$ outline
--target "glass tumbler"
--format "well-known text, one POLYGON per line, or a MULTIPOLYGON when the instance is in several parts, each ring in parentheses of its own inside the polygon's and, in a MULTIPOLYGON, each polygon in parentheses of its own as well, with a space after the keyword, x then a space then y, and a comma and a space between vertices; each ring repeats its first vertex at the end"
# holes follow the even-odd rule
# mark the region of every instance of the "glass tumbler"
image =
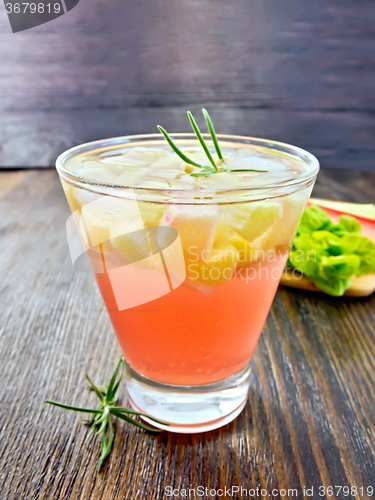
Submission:
MULTIPOLYGON (((156 135, 140 135, 103 140, 77 146, 59 156, 56 165, 72 214, 66 223, 71 255, 76 268, 84 267, 84 258, 89 261, 126 362, 126 383, 129 400, 133 408, 167 424, 158 426, 170 431, 187 433, 207 431, 228 423, 240 413, 246 403, 250 380, 251 359, 278 286, 290 246, 319 170, 319 163, 313 155, 299 148, 286 144, 248 137, 219 135, 220 144, 224 151, 250 149, 274 166, 288 159, 298 165, 298 173, 286 173, 283 180, 271 169, 262 182, 233 189, 224 186, 220 189, 164 189, 119 185, 105 178, 100 180, 83 177, 70 166, 81 159, 122 153, 130 148, 168 147, 163 136, 156 135)), ((199 146, 194 134, 172 134, 177 146, 199 146)))

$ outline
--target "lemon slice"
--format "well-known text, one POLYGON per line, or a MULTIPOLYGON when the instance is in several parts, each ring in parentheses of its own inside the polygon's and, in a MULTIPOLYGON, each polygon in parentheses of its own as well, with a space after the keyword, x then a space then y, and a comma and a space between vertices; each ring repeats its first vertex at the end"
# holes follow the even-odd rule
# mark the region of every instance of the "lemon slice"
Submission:
POLYGON ((228 207, 224 207, 223 222, 249 242, 253 241, 258 238, 277 222, 277 221, 281 219, 283 212, 283 206, 278 202, 270 200, 269 201, 259 202, 250 202, 250 203, 234 205, 232 208, 228 207))

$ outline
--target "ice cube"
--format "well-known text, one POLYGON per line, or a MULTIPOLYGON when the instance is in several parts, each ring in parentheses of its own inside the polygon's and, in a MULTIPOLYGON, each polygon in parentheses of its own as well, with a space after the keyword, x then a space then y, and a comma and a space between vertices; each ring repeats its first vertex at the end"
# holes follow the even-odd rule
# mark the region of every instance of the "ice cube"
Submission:
POLYGON ((123 168, 128 166, 133 167, 144 167, 149 166, 149 162, 147 161, 142 161, 135 158, 133 158, 128 155, 119 155, 121 156, 108 157, 101 160, 101 163, 107 165, 118 165, 123 167, 123 168))
POLYGON ((114 172, 108 168, 102 167, 104 166, 99 167, 87 166, 89 167, 84 167, 80 169, 76 172, 79 176, 100 181, 107 183, 113 183, 117 179, 118 175, 114 172))
POLYGON ((83 161, 85 158, 76 157, 68 160, 67 161, 65 165, 66 169, 72 172, 76 172, 78 170, 83 167, 83 161))
POLYGON ((142 174, 142 170, 141 172, 139 168, 136 168, 126 167, 116 180, 116 184, 124 186, 129 186, 133 187, 137 185, 142 174))
POLYGON ((212 175, 204 180, 204 184, 205 188, 210 189, 221 189, 219 190, 226 189, 237 188, 241 186, 242 182, 241 177, 240 177, 233 173, 225 172, 220 172, 212 175))
POLYGON ((147 232, 145 231, 142 219, 140 217, 137 219, 120 221, 110 228, 110 240, 113 247, 115 249, 119 252, 130 262, 137 262, 150 256, 150 250, 148 241, 147 232))
POLYGON ((141 178, 139 182, 139 187, 146 187, 158 189, 166 189, 191 190, 197 188, 197 179, 187 174, 182 170, 164 170, 158 175, 158 171, 149 173, 141 178))
POLYGON ((140 180, 138 185, 145 188, 156 189, 172 190, 176 189, 181 190, 190 190, 195 189, 196 179, 186 175, 181 172, 177 173, 177 180, 176 177, 176 172, 164 172, 160 176, 152 175, 143 176, 140 180))
POLYGON ((93 201, 84 205, 81 210, 81 215, 87 229, 92 246, 95 246, 110 239, 110 231, 113 226, 117 224, 127 224, 137 222, 142 227, 143 223, 137 201, 129 200, 125 200, 109 196, 102 196, 93 201))
POLYGON ((169 151, 164 150, 166 149, 147 147, 132 147, 127 150, 124 154, 126 157, 134 159, 145 162, 148 164, 155 162, 158 158, 162 157, 166 157, 170 155, 169 151))
POLYGON ((175 189, 183 191, 184 190, 188 190, 201 189, 200 185, 199 187, 199 182, 196 178, 192 177, 188 174, 183 174, 176 179, 170 179, 171 185, 171 189, 175 190, 175 189))
MULTIPOLYGON (((181 149, 185 154, 188 158, 199 164, 203 166, 206 165, 211 165, 209 160, 207 156, 203 150, 202 149, 192 150, 192 151, 181 149)), ((212 150, 211 153, 215 160, 216 159, 216 155, 212 150)))
POLYGON ((167 179, 169 179, 168 180, 177 178, 177 179, 183 175, 186 175, 184 171, 185 170, 171 169, 165 169, 165 170, 153 172, 154 171, 148 171, 148 174, 154 178, 167 179))
POLYGON ((262 153, 254 149, 250 148, 243 147, 245 148, 240 148, 234 151, 232 150, 230 150, 229 154, 228 152, 229 156, 234 156, 245 157, 245 158, 253 156, 258 156, 262 153))
POLYGON ((153 189, 169 189, 173 186, 172 185, 167 179, 163 179, 155 176, 146 176, 141 179, 140 179, 138 183, 138 187, 153 189))
POLYGON ((106 164, 104 165, 100 162, 89 160, 91 161, 87 161, 83 162, 82 168, 86 169, 101 169, 105 168, 108 169, 115 174, 116 174, 116 176, 120 175, 123 170, 124 167, 119 165, 120 164, 106 164))
POLYGON ((138 205, 141 215, 143 221, 146 227, 149 226, 158 226, 161 218, 163 214, 167 207, 167 204, 138 201, 138 205))
POLYGON ((306 203, 309 197, 311 191, 311 187, 284 197, 280 200, 283 207, 283 217, 273 226, 267 232, 262 243, 263 247, 268 250, 275 248, 281 251, 288 251, 296 231, 306 203))
POLYGON ((178 230, 181 241, 185 254, 185 258, 193 260, 197 257, 200 258, 203 252, 212 250, 216 232, 220 218, 217 206, 171 205, 164 213, 160 221, 160 225, 165 225, 173 227, 178 230))
POLYGON ((247 169, 266 170, 270 172, 277 170, 286 170, 286 166, 281 162, 268 157, 264 157, 260 155, 255 155, 243 156, 239 157, 234 155, 228 158, 228 162, 230 169, 247 169))
POLYGON ((151 164, 151 168, 154 169, 163 169, 163 175, 165 171, 166 170, 175 169, 179 171, 179 172, 184 171, 184 169, 185 163, 176 155, 171 155, 169 156, 164 156, 159 158, 151 164))
POLYGON ((74 187, 73 190, 72 194, 75 200, 78 204, 81 207, 98 199, 102 196, 101 195, 84 189, 74 187))

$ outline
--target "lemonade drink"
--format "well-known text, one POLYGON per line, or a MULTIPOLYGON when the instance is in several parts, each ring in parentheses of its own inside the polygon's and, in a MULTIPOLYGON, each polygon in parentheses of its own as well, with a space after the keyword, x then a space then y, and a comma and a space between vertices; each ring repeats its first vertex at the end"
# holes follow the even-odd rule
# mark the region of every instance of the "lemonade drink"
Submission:
MULTIPOLYGON (((315 158, 301 150, 283 145, 270 145, 265 141, 223 137, 221 141, 225 164, 237 172, 222 172, 205 178, 190 175, 199 169, 182 161, 159 136, 143 136, 136 138, 118 139, 109 144, 96 143, 72 151, 61 160, 59 172, 69 204, 84 235, 96 279, 117 337, 132 374, 134 384, 127 384, 136 393, 133 399, 134 406, 159 419, 162 414, 155 409, 160 403, 146 407, 154 395, 147 382, 159 385, 155 390, 167 391, 166 387, 197 387, 220 383, 247 370, 278 285, 297 226, 311 191, 318 167, 315 158), (120 268, 128 271, 132 265, 132 282, 120 276, 120 268), (142 282, 145 292, 137 297, 136 287, 142 282), (167 230, 172 237, 161 237, 160 228, 167 230), (147 387, 147 394, 140 397, 138 391, 147 387), (95 265, 98 260, 103 266, 98 273, 95 265), (267 172, 246 172, 251 168, 267 172)), ((185 412, 186 418, 163 418, 183 433, 195 426, 197 430, 212 428, 229 420, 224 412, 209 412, 195 421, 191 410, 185 412)), ((181 149, 198 163, 204 161, 202 149, 189 134, 176 139, 181 149)), ((248 377, 244 393, 232 405, 228 414, 233 415, 246 397, 248 377)), ((215 161, 220 162, 210 144, 215 161)))

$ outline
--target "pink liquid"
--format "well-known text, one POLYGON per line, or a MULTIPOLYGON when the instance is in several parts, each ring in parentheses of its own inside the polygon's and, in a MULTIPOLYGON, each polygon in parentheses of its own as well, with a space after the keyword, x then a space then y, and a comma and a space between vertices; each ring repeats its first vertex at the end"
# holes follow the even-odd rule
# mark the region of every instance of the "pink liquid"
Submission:
POLYGON ((243 267, 239 273, 213 289, 210 294, 204 294, 183 284, 170 293, 148 303, 122 311, 118 310, 110 282, 107 273, 95 275, 117 337, 127 362, 139 373, 151 379, 165 383, 180 385, 196 385, 210 383, 224 379, 240 371, 251 359, 276 291, 287 256, 285 252, 274 261, 249 264, 243 267))

